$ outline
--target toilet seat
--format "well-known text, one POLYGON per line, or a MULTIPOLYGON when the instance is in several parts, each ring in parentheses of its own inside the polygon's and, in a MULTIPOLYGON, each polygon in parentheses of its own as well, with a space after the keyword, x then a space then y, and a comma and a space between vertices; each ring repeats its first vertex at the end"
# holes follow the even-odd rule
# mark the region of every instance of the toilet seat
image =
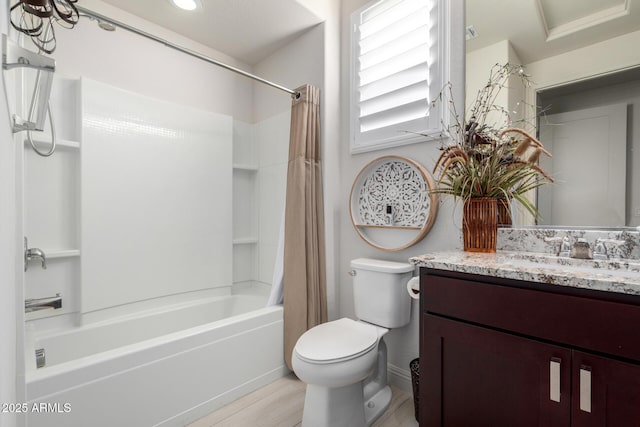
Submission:
POLYGON ((305 332, 296 343, 295 352, 299 358, 309 363, 318 364, 334 363, 354 359, 374 349, 377 345, 379 339, 387 329, 360 322, 347 318, 343 318, 319 325, 305 332))

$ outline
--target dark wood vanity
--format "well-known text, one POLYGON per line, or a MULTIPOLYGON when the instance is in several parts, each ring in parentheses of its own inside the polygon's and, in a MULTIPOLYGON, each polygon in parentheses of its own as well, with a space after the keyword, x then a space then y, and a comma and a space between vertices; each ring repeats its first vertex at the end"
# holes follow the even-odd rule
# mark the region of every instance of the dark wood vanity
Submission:
POLYGON ((640 426, 640 296, 554 285, 421 267, 420 372, 420 426, 425 427, 597 427, 623 427, 640 426))

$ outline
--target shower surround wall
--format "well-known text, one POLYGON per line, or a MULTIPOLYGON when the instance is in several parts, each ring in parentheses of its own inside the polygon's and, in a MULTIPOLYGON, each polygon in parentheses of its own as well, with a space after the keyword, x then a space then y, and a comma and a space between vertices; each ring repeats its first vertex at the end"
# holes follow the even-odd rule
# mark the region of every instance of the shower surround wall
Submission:
POLYGON ((46 271, 33 261, 25 274, 25 298, 41 298, 61 293, 63 300, 62 309, 38 311, 26 314, 29 325, 39 330, 74 326, 107 317, 198 296, 193 292, 227 294, 232 283, 231 258, 232 186, 231 182, 232 118, 149 98, 86 79, 78 80, 59 77, 55 79, 51 105, 57 119, 58 150, 49 158, 41 158, 26 146, 24 158, 24 231, 30 246, 44 249, 48 263, 46 271))
POLYGON ((281 113, 254 124, 250 124, 234 121, 233 174, 233 283, 257 283, 262 287, 271 285, 280 224, 285 202, 289 133, 290 110, 281 113))
POLYGON ((81 204, 81 289, 83 313, 171 295, 229 286, 232 282, 231 260, 232 186, 232 118, 144 97, 83 78, 82 85, 81 204))

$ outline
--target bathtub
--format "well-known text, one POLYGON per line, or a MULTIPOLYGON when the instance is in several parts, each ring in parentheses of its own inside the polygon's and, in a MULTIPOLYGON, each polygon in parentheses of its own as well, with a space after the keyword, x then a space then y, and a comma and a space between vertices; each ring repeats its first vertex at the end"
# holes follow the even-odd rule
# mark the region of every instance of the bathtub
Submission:
POLYGON ((27 414, 27 427, 78 426, 182 426, 288 373, 283 359, 283 323, 281 306, 265 308, 266 295, 242 294, 213 297, 171 305, 63 331, 36 333, 32 340, 35 349, 45 348, 45 367, 28 369, 26 374, 27 414))

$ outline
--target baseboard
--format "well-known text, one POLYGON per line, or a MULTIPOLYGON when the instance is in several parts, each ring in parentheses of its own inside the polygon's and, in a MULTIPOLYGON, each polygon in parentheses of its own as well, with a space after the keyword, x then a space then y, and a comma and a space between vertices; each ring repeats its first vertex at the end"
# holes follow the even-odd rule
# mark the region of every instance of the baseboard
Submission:
POLYGON ((398 388, 402 390, 407 392, 412 393, 412 384, 410 371, 403 369, 391 364, 388 364, 388 382, 398 388))

